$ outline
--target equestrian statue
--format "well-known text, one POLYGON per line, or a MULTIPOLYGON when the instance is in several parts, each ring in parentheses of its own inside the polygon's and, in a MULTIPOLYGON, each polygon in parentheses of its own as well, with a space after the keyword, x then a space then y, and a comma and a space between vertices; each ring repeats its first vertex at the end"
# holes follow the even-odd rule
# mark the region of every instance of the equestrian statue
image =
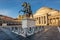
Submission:
POLYGON ((23 9, 21 11, 25 13, 23 14, 27 17, 28 17, 32 16, 33 18, 33 16, 30 4, 26 2, 25 1, 22 5, 23 9))

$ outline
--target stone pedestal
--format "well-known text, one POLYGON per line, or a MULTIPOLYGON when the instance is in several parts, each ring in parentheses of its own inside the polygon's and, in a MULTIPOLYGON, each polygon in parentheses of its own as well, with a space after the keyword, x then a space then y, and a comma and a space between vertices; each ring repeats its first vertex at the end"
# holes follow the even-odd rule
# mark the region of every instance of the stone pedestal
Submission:
POLYGON ((60 27, 57 27, 59 32, 60 32, 60 27))
MULTIPOLYGON (((23 34, 24 36, 28 36, 28 33, 27 35, 29 28, 31 28, 35 27, 35 20, 29 18, 25 18, 23 19, 22 20, 22 26, 24 33, 23 34)), ((32 31, 34 30, 32 29, 31 29, 32 31)))

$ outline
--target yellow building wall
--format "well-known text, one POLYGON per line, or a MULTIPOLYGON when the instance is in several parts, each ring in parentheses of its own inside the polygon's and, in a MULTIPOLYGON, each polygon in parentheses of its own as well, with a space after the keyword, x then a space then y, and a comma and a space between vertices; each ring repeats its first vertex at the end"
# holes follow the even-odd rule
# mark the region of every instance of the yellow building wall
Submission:
POLYGON ((22 15, 18 15, 18 22, 21 22, 22 20, 22 15))
POLYGON ((60 24, 60 11, 50 8, 46 7, 43 7, 39 9, 39 11, 38 9, 34 15, 34 18, 36 21, 35 20, 36 26, 59 26, 60 24), (46 22, 46 23, 43 22, 47 21, 46 22), (41 23, 38 22, 40 21, 41 23), (40 16, 40 20, 39 19, 40 16), (44 19, 44 17, 45 17, 45 18, 44 19))

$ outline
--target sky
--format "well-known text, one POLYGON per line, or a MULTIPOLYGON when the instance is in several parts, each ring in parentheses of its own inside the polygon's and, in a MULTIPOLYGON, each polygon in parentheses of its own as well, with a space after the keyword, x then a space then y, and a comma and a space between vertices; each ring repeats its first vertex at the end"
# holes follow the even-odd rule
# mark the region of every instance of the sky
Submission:
MULTIPOLYGON (((22 3, 25 2, 30 3, 33 14, 40 8, 44 6, 46 6, 50 8, 54 8, 55 9, 60 10, 60 0, 0 0, 0 14, 3 15, 9 16, 15 18, 17 18, 19 10, 23 9, 22 8, 22 3)), ((21 15, 23 14, 21 13, 20 13, 21 15)))

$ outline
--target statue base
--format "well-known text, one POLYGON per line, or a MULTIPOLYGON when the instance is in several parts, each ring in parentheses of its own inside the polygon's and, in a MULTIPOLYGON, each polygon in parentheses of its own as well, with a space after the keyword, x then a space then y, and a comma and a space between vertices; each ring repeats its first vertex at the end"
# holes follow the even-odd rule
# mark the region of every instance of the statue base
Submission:
POLYGON ((23 33, 24 37, 29 36, 33 34, 34 34, 34 33, 35 21, 34 19, 31 19, 27 17, 25 18, 23 18, 22 21, 22 28, 24 32, 23 33))

